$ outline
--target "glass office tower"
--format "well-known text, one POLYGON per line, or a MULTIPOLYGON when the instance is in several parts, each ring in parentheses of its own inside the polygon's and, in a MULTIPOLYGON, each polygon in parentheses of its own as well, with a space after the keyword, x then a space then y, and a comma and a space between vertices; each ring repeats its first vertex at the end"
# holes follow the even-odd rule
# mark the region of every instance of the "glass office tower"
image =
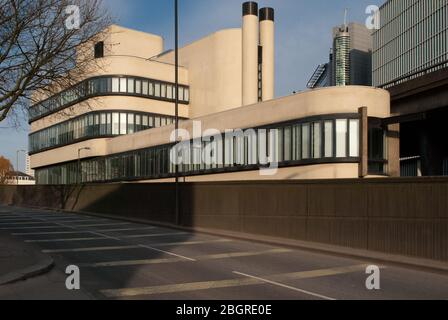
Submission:
POLYGON ((422 75, 448 67, 448 0, 389 0, 380 8, 381 28, 374 33, 373 72, 373 81, 375 86, 387 88, 416 78, 422 75))

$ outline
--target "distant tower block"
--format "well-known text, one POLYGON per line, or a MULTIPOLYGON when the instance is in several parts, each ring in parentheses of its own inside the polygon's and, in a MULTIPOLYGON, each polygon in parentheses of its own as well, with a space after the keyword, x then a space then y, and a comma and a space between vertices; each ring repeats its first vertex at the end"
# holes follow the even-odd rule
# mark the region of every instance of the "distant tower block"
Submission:
POLYGON ((258 5, 256 2, 245 2, 243 6, 242 49, 242 66, 243 70, 242 75, 242 91, 243 98, 242 96, 243 105, 257 104, 258 100, 258 58, 259 36, 258 5))
POLYGON ((262 47, 262 100, 265 101, 274 99, 275 83, 275 37, 274 8, 262 8, 259 13, 260 25, 260 44, 262 47))

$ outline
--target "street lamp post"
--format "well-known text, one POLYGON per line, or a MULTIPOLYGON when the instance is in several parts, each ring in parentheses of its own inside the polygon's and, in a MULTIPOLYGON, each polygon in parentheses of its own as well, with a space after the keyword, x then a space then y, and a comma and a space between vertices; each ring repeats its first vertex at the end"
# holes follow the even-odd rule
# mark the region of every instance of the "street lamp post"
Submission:
POLYGON ((81 167, 81 162, 80 158, 81 154, 81 151, 85 150, 88 151, 92 149, 88 147, 83 147, 85 148, 79 148, 78 151, 78 159, 77 172, 78 172, 77 176, 78 176, 77 180, 78 184, 81 184, 82 180, 81 167))
MULTIPOLYGON (((175 24, 175 86, 175 138, 176 144, 178 141, 179 117, 179 29, 179 23, 178 0, 175 0, 174 4, 175 24)), ((179 194, 179 166, 176 158, 175 171, 175 216, 176 224, 179 225, 181 221, 180 220, 179 194)), ((178 156, 176 153, 176 157, 178 156)))
POLYGON ((16 175, 17 185, 19 185, 19 153, 21 152, 25 153, 28 151, 22 150, 17 150, 16 153, 16 175))

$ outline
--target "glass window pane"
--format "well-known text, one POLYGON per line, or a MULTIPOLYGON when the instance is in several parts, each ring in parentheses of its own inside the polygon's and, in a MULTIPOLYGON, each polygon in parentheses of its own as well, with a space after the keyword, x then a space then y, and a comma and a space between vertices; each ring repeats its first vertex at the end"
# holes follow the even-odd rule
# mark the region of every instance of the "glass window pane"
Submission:
POLYGON ((127 91, 127 79, 125 78, 120 78, 120 92, 122 93, 126 93, 127 91))
POLYGON ((347 157, 347 120, 345 119, 343 120, 336 120, 336 155, 338 158, 342 158, 347 157))
POLYGON ((334 157, 333 146, 333 121, 326 121, 325 124, 325 157, 330 158, 334 157))
POLYGON ((164 84, 162 84, 161 87, 161 97, 166 98, 167 90, 167 86, 164 84))
POLYGON ((119 133, 119 113, 113 113, 112 118, 112 134, 114 135, 118 135, 119 133))
POLYGON ((125 135, 127 132, 127 117, 126 113, 121 113, 120 116, 120 133, 121 135, 125 135))
POLYGON ((321 129, 321 123, 314 123, 313 126, 313 157, 314 159, 318 159, 321 158, 322 148, 321 129))
POLYGON ((142 91, 143 95, 148 95, 148 81, 143 81, 142 84, 142 91))
POLYGON ((143 116, 142 119, 142 125, 145 129, 146 128, 149 126, 148 121, 148 116, 143 116))
POLYGON ((112 92, 119 92, 119 79, 117 78, 112 78, 112 92))
POLYGON ((135 93, 137 94, 141 94, 141 88, 142 84, 141 80, 136 80, 135 85, 135 93))
POLYGON ((131 93, 135 93, 134 83, 134 79, 132 78, 128 78, 128 91, 126 92, 131 93))
POLYGON ((128 126, 127 133, 130 134, 134 133, 135 129, 134 131, 134 115, 133 113, 129 113, 128 116, 128 126))
POLYGON ((309 159, 310 157, 310 124, 303 124, 302 127, 302 159, 309 159))
POLYGON ((161 91, 160 87, 160 83, 155 83, 155 89, 154 96, 159 97, 160 97, 161 92, 160 89, 161 91))
POLYGON ((350 157, 359 157, 359 134, 360 136, 359 127, 359 120, 355 119, 354 120, 350 120, 350 157))

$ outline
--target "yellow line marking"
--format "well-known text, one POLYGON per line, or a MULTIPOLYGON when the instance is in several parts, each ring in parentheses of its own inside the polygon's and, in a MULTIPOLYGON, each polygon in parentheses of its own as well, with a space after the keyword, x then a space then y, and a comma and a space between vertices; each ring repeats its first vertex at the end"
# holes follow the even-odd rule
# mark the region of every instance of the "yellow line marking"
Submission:
MULTIPOLYGON (((186 283, 148 287, 134 288, 103 290, 99 291, 108 298, 121 298, 128 297, 145 296, 161 294, 185 292, 223 288, 249 286, 266 284, 266 282, 264 281, 252 278, 240 278, 236 279, 186 283)), ((342 274, 346 274, 360 271, 364 272, 367 265, 356 265, 354 266, 342 267, 318 270, 291 273, 287 274, 281 274, 265 277, 272 281, 296 280, 303 279, 307 279, 323 277, 342 274)))
POLYGON ((191 261, 203 261, 223 259, 233 258, 240 257, 246 257, 262 255, 285 253, 290 252, 293 250, 285 249, 274 249, 272 250, 263 251, 257 252, 240 252, 219 254, 199 256, 192 258, 188 258, 184 257, 180 260, 175 258, 159 259, 147 259, 137 260, 119 261, 107 262, 93 263, 79 264, 79 266, 96 268, 101 267, 131 266, 146 265, 177 262, 184 261, 185 258, 191 261))

